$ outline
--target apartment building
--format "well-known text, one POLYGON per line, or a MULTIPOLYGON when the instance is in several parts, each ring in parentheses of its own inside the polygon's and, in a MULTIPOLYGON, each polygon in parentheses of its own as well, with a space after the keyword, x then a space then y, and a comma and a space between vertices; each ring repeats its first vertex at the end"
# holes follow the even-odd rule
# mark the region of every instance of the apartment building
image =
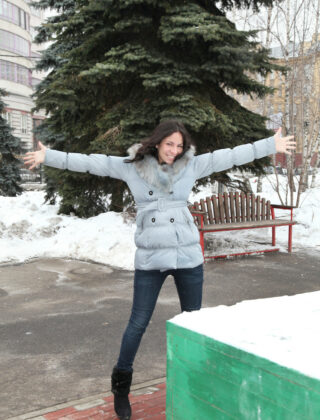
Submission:
POLYGON ((0 0, 0 87, 6 90, 8 95, 3 98, 5 105, 5 111, 4 116, 13 129, 13 134, 17 137, 21 139, 21 145, 23 152, 33 150, 36 146, 36 140, 32 130, 36 126, 41 123, 45 116, 43 112, 36 113, 32 113, 34 103, 31 96, 37 83, 45 76, 34 70, 35 64, 40 55, 41 46, 35 45, 33 41, 36 34, 36 27, 40 25, 44 20, 43 11, 36 9, 31 6, 29 1, 17 0, 0 0))
MULTIPOLYGON (((284 58, 282 48, 276 47, 271 50, 271 55, 277 64, 288 68, 287 77, 281 72, 277 71, 272 72, 264 79, 260 76, 257 81, 275 89, 274 93, 261 98, 255 96, 232 94, 243 106, 252 111, 268 117, 267 128, 275 130, 282 126, 283 119, 294 135, 297 142, 297 151, 294 164, 297 168, 302 164, 303 156, 303 149, 309 140, 308 136, 315 136, 316 143, 319 143, 320 131, 320 62, 319 43, 314 38, 312 42, 307 42, 302 45, 292 45, 288 47, 288 55, 287 59, 284 58), (310 134, 311 128, 313 132, 310 134)), ((286 168, 286 155, 277 153, 275 163, 286 168)), ((316 165, 318 150, 315 148, 310 164, 312 166, 316 165)))

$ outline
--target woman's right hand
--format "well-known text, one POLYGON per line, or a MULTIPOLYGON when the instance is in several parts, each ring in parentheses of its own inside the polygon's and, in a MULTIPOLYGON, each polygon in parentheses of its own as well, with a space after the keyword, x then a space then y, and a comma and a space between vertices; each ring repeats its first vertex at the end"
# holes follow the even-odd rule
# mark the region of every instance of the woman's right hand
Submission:
POLYGON ((40 164, 44 162, 47 148, 40 141, 39 140, 38 145, 40 148, 40 150, 33 152, 27 152, 24 158, 23 159, 25 164, 29 170, 30 170, 34 168, 40 164))

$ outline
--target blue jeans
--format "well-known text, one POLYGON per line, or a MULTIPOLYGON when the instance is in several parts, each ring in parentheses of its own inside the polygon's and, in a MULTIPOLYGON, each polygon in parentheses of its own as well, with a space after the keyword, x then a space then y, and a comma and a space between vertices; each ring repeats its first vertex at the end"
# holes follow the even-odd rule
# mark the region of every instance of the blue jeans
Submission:
POLYGON ((171 274, 174 278, 180 302, 181 311, 191 311, 201 309, 203 278, 203 264, 193 268, 179 269, 170 270, 163 272, 156 270, 135 270, 134 281, 134 292, 131 316, 127 327, 124 333, 122 340, 119 358, 117 364, 118 369, 129 371, 133 372, 132 365, 143 335, 148 325, 154 310, 160 290, 167 276, 171 274))

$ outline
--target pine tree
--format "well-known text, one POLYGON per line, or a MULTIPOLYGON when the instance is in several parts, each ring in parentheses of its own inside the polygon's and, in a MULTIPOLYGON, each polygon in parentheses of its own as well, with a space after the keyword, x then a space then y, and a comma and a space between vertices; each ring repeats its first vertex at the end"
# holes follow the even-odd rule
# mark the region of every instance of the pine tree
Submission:
POLYGON ((21 151, 19 139, 12 135, 12 130, 5 118, 2 115, 4 108, 4 104, 1 97, 7 94, 0 88, 0 195, 13 197, 21 194, 22 190, 19 184, 21 180, 19 172, 21 164, 15 156, 16 155, 21 153, 21 151))
MULTIPOLYGON (((259 74, 264 76, 277 67, 268 59, 268 51, 262 48, 253 40, 254 32, 239 31, 225 16, 225 10, 233 6, 243 7, 273 4, 271 0, 225 0, 221 2, 210 0, 187 1, 149 0, 62 0, 58 2, 50 0, 41 0, 40 7, 52 6, 57 8, 60 14, 51 18, 40 30, 38 41, 54 41, 40 61, 38 69, 53 68, 46 79, 39 85, 36 93, 37 107, 46 109, 50 116, 42 128, 53 147, 69 152, 98 153, 125 155, 129 146, 147 136, 161 120, 175 118, 183 121, 197 143, 198 154, 253 141, 269 134, 264 125, 264 118, 243 108, 227 92, 233 90, 245 94, 265 95, 270 89, 262 85, 249 75, 259 74)), ((72 211, 81 216, 96 214, 107 209, 103 196, 112 193, 112 210, 122 209, 124 186, 121 182, 104 178, 98 179, 88 174, 60 173, 50 169, 55 188, 62 197, 61 211, 66 212, 72 211)), ((259 174, 268 160, 264 159, 244 167, 259 174)))

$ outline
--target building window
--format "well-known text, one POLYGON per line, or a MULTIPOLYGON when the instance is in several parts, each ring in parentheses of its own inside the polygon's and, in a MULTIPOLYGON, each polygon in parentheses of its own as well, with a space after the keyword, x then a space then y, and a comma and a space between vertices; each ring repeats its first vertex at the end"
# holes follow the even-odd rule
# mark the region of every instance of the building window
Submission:
POLYGON ((24 29, 29 30, 29 16, 24 10, 13 4, 5 0, 0 0, 0 17, 17 25, 18 25, 24 29))
POLYGON ((12 124, 11 113, 9 112, 4 112, 1 114, 2 118, 4 118, 7 122, 10 127, 12 124))
POLYGON ((0 60, 0 79, 8 80, 29 86, 31 86, 31 70, 23 66, 7 61, 3 60, 0 60))
POLYGON ((28 117, 26 114, 21 114, 21 133, 27 134, 25 133, 27 133, 27 129, 28 117))
POLYGON ((29 57, 30 55, 30 43, 26 40, 23 38, 10 32, 6 31, 0 29, 0 48, 19 54, 29 57))
POLYGON ((36 131, 37 127, 39 127, 42 123, 43 121, 40 119, 36 119, 35 117, 32 121, 33 127, 33 150, 37 150, 38 148, 38 140, 39 142, 38 135, 36 131))

